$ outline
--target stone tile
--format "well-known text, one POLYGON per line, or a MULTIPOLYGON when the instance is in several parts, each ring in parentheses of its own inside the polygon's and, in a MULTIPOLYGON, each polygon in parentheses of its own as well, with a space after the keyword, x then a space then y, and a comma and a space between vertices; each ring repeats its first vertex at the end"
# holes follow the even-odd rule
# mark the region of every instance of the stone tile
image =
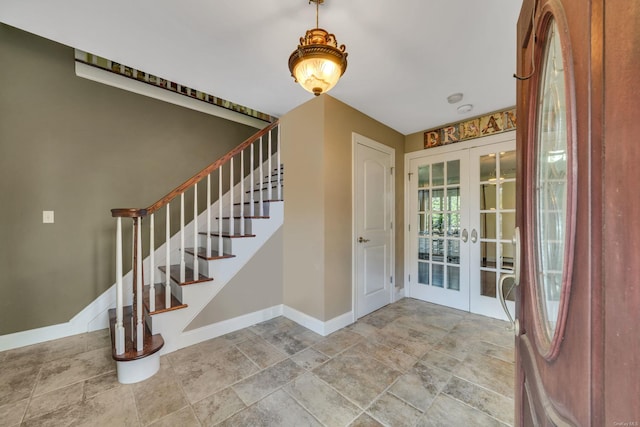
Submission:
POLYGON ((437 341, 435 338, 408 326, 394 323, 392 323, 381 329, 374 339, 381 343, 415 357, 420 358, 431 348, 433 343, 437 341))
POLYGON ((26 399, 0 406, 0 419, 3 425, 10 426, 16 426, 20 424, 23 418, 26 409, 29 403, 29 399, 27 397, 26 399))
POLYGON ((400 371, 391 368, 370 356, 362 354, 350 355, 343 353, 312 371, 316 375, 359 406, 364 410, 386 388, 401 375, 400 371))
POLYGON ((258 335, 249 329, 245 328, 240 330, 223 335, 222 338, 226 341, 233 344, 237 344, 249 339, 255 338, 258 335))
POLYGON ((403 316, 394 321, 392 324, 409 330, 414 330, 419 332, 424 335, 429 342, 433 344, 446 335, 449 329, 453 327, 457 321, 447 327, 446 326, 448 321, 441 314, 440 316, 434 315, 430 316, 422 315, 414 315, 410 316, 403 316), (445 327, 440 327, 433 324, 445 323, 445 327))
POLYGON ((459 364, 454 373, 457 377, 461 378, 484 387, 508 397, 513 397, 514 391, 514 364, 491 357, 475 353, 469 353, 463 362, 459 364))
POLYGON ((223 421, 238 412, 246 408, 246 406, 232 388, 228 388, 203 399, 192 405, 195 413, 197 417, 203 425, 208 426, 215 425, 223 421))
POLYGON ((111 347, 111 342, 110 333, 109 329, 102 329, 96 331, 90 332, 86 334, 86 351, 90 351, 95 349, 102 348, 111 347))
POLYGON ((345 426, 352 421, 360 414, 361 410, 342 396, 331 387, 327 385, 311 373, 306 373, 291 383, 285 386, 284 389, 290 395, 308 411, 326 426, 345 426))
POLYGON ((270 344, 264 338, 257 336, 253 337, 236 344, 236 347, 261 368, 265 368, 274 364, 288 357, 287 355, 270 344))
POLYGON ((343 329, 333 333, 323 340, 312 347, 330 357, 334 356, 357 343, 361 338, 361 336, 355 333, 343 329))
POLYGON ((376 420, 366 413, 363 413, 352 423, 347 427, 384 427, 381 423, 376 420))
POLYGON ((196 402, 212 394, 225 388, 234 383, 250 376, 260 369, 235 347, 227 347, 207 354, 202 354, 198 357, 192 357, 181 363, 175 363, 173 358, 169 355, 172 367, 190 403, 196 402))
POLYGON ((183 427, 200 427, 200 423, 194 414, 191 407, 188 406, 167 416, 151 424, 150 423, 150 427, 174 427, 178 426, 183 427))
POLYGON ((514 354, 514 347, 503 347, 484 341, 480 341, 475 344, 470 348, 470 352, 471 351, 482 354, 502 360, 509 363, 515 363, 514 354))
POLYGON ((120 389, 113 389, 87 400, 58 410, 42 416, 25 421, 22 426, 27 427, 54 426, 71 425, 85 427, 134 426, 139 426, 133 395, 130 387, 120 389))
POLYGON ((134 397, 140 420, 145 426, 188 405, 174 374, 166 359, 162 362, 160 371, 150 378, 146 380, 132 385, 134 397))
POLYGON ((389 393, 386 393, 372 404, 367 411, 371 415, 385 425, 396 427, 413 427, 422 414, 420 411, 389 393))
POLYGON ((25 415, 25 419, 29 419, 38 417, 68 406, 81 402, 83 398, 84 386, 84 382, 80 382, 75 384, 37 396, 37 397, 32 398, 27 411, 25 415))
POLYGON ((478 410, 449 397, 441 394, 434 401, 423 417, 418 422, 416 427, 439 427, 462 426, 487 427, 507 427, 507 425, 500 422, 486 414, 478 410))
POLYGON ((68 385, 94 377, 115 370, 115 364, 111 354, 111 349, 97 349, 92 351, 81 353, 75 356, 58 359, 43 364, 39 379, 34 392, 34 396, 46 393, 68 385))
POLYGON ((300 366, 307 370, 311 370, 325 362, 330 358, 322 353, 312 348, 309 348, 291 356, 291 359, 300 366))
POLYGON ((259 402, 229 418, 220 424, 220 426, 233 427, 241 426, 264 427, 286 426, 305 427, 323 427, 320 423, 291 397, 282 390, 278 390, 259 402))
POLYGON ((442 392, 499 420, 512 426, 514 422, 514 400, 454 376, 445 387, 442 392))
POLYGON ((461 361, 466 357, 469 350, 468 348, 469 342, 468 338, 458 337, 452 334, 449 334, 441 339, 433 346, 433 350, 436 350, 447 354, 461 361))
POLYGON ((40 368, 38 363, 36 366, 30 365, 14 367, 10 365, 0 367, 0 405, 4 405, 16 402, 29 397, 36 384, 40 368))
POLYGON ((50 350, 47 343, 38 344, 14 349, 3 352, 4 356, 4 359, 0 368, 0 377, 5 369, 8 370, 30 368, 39 368, 46 360, 47 355, 50 350))
POLYGON ((277 317, 255 325, 249 328, 250 331, 261 336, 266 335, 272 335, 278 332, 289 330, 296 328, 299 326, 297 323, 282 316, 277 317))
POLYGON ((346 329, 367 338, 374 336, 379 332, 379 328, 363 322, 359 320, 355 323, 344 329, 346 329))
POLYGON ((232 386, 235 391, 245 404, 249 405, 261 399, 275 390, 288 383, 306 371, 289 359, 285 360, 258 373, 232 386))
POLYGON ((289 355, 292 355, 304 350, 321 340, 321 336, 297 324, 296 327, 290 328, 276 332, 273 334, 264 334, 262 335, 266 340, 277 348, 289 355))
POLYGON ((123 386, 123 385, 118 382, 117 373, 114 371, 101 375, 91 378, 85 381, 84 394, 85 392, 85 398, 90 398, 94 396, 109 390, 123 386))
POLYGON ((398 379, 389 390, 389 392, 424 412, 429 406, 433 400, 444 387, 450 378, 450 374, 437 368, 432 367, 419 362, 414 366, 412 370, 398 379))
POLYGON ((48 342, 49 351, 45 359, 46 362, 57 360, 57 359, 73 357, 80 353, 84 353, 87 349, 87 334, 78 334, 75 335, 51 341, 48 342))
POLYGON ((346 353, 353 355, 357 355, 355 352, 372 356, 372 357, 394 369, 404 372, 408 371, 416 363, 418 359, 400 351, 376 342, 367 341, 365 340, 348 349, 346 353))
POLYGON ((433 366, 448 372, 453 372, 458 365, 459 365, 461 361, 451 356, 436 350, 431 350, 424 355, 420 361, 427 365, 433 366))
POLYGON ((377 328, 380 329, 388 325, 401 316, 403 315, 396 311, 383 308, 372 313, 358 320, 358 322, 362 322, 377 328))

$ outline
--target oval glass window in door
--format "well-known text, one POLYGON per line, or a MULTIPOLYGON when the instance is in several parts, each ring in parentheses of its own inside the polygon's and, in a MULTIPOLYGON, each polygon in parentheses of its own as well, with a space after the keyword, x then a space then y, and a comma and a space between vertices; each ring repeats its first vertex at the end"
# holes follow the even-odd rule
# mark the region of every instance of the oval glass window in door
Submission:
POLYGON ((538 307, 539 333, 541 347, 547 351, 546 357, 552 357, 558 345, 557 335, 566 305, 566 297, 570 283, 570 266, 572 261, 573 217, 575 203, 571 202, 573 180, 571 175, 572 147, 568 124, 569 113, 567 99, 567 78, 561 40, 556 22, 553 16, 549 16, 545 28, 546 34, 542 56, 537 98, 535 129, 533 207, 535 209, 533 233, 534 242, 535 274, 534 280, 538 307))

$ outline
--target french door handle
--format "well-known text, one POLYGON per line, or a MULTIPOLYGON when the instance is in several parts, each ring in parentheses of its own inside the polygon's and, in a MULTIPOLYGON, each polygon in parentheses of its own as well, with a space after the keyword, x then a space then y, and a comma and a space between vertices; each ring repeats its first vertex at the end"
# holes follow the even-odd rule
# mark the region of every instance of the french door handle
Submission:
POLYGON ((519 227, 516 227, 514 231, 514 235, 512 239, 512 242, 515 247, 514 262, 514 282, 515 286, 518 286, 520 282, 520 275, 521 253, 521 249, 520 232, 519 227))
POLYGON ((468 232, 466 228, 464 228, 461 234, 461 239, 465 244, 468 240, 468 232))
POLYGON ((504 284, 506 280, 510 278, 514 279, 514 283, 509 289, 506 295, 507 295, 516 287, 515 280, 515 274, 501 274, 499 281, 498 290, 499 298, 501 305, 510 323, 510 329, 513 329, 515 323, 513 318, 507 307, 506 303, 506 299, 504 291, 504 284))
POLYGON ((369 242, 371 240, 369 239, 364 239, 364 238, 360 236, 358 239, 358 242, 361 243, 369 242))
POLYGON ((478 234, 476 230, 474 228, 471 233, 471 241, 472 243, 476 243, 478 238, 478 234))

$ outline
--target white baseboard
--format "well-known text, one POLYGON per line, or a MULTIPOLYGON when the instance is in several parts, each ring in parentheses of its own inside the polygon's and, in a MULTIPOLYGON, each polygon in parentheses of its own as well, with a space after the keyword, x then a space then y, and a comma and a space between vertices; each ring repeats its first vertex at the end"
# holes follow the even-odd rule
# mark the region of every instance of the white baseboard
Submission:
POLYGON ((401 288, 396 287, 395 290, 395 295, 393 303, 394 302, 398 301, 401 299, 405 297, 405 287, 401 288))
POLYGON ((328 321, 324 322, 306 314, 285 305, 283 308, 283 315, 289 319, 323 336, 326 336, 352 323, 353 323, 353 315, 351 311, 347 312, 328 321))

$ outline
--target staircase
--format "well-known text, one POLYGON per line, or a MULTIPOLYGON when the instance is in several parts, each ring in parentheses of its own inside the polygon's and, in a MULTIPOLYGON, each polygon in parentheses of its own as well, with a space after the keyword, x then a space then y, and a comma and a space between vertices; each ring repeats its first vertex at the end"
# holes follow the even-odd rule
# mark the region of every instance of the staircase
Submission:
POLYGON ((135 383, 150 377, 159 369, 159 352, 169 352, 198 342, 203 338, 184 330, 283 223, 283 170, 280 159, 279 122, 274 122, 198 173, 148 208, 112 209, 112 216, 116 218, 116 307, 109 311, 113 358, 117 361, 118 379, 121 383, 135 383), (131 240, 131 270, 125 275, 123 244, 129 230, 123 230, 122 221, 128 218, 132 219, 131 240))

